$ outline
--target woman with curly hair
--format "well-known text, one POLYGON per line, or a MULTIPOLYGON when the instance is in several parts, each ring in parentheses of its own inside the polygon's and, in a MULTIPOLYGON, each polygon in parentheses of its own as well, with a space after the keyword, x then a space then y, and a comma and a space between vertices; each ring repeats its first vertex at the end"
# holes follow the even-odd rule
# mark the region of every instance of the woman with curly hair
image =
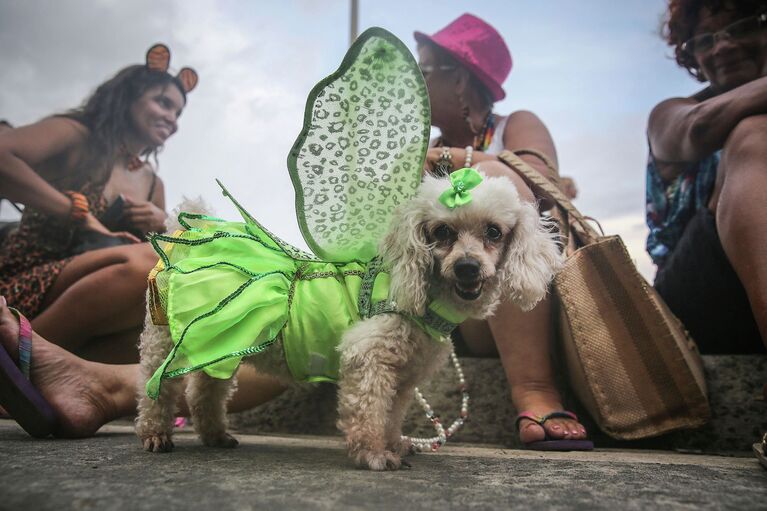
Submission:
POLYGON ((691 97, 667 99, 656 106, 650 115, 648 130, 650 154, 647 172, 647 219, 650 230, 646 248, 658 267, 655 285, 672 310, 687 327, 703 353, 743 353, 764 352, 767 339, 767 147, 764 143, 767 134, 767 2, 756 0, 671 0, 664 29, 665 39, 674 50, 677 63, 707 87, 691 97))
MULTIPOLYGON (((140 242, 147 232, 164 231, 165 203, 163 184, 148 161, 177 130, 177 122, 186 102, 187 89, 179 77, 147 64, 129 66, 101 85, 78 109, 0 134, 0 170, 1 196, 26 206, 19 227, 0 247, 0 295, 31 319, 36 332, 66 349, 100 361, 122 362, 137 358, 135 344, 143 321, 146 278, 157 258, 149 244, 140 242)), ((160 52, 168 49, 158 44, 160 52)))

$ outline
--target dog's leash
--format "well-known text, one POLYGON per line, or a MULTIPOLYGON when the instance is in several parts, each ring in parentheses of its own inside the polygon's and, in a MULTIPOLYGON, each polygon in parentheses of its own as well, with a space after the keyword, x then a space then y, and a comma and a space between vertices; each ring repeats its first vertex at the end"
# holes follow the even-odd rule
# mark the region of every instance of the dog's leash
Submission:
POLYGON ((450 358, 458 376, 459 382, 459 389, 462 395, 462 400, 459 415, 447 429, 443 427, 442 422, 439 416, 435 414, 423 395, 417 387, 415 389, 415 395, 416 399, 422 407, 428 420, 430 421, 435 429, 437 436, 428 438, 422 437, 412 437, 405 435, 401 435, 401 441, 411 443, 411 449, 416 452, 429 451, 435 452, 446 443, 448 439, 458 431, 468 418, 468 411, 469 395, 463 372, 458 359, 453 349, 451 351, 450 358))

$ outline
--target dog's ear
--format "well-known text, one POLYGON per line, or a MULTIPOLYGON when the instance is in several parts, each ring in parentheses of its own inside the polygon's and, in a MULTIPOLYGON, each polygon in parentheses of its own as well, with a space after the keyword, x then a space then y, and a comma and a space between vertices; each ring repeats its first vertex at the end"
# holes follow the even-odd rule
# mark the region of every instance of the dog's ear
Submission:
POLYGON ((561 267, 563 262, 558 241, 558 235, 552 232, 550 223, 542 219, 533 205, 524 202, 521 207, 517 224, 514 228, 513 237, 506 253, 506 259, 502 267, 502 288, 504 296, 511 300, 526 311, 531 309, 546 296, 551 279, 561 267))
POLYGON ((385 263, 390 270, 390 295, 396 303, 399 310, 414 315, 423 315, 427 304, 429 279, 433 268, 433 259, 426 233, 425 210, 426 204, 414 198, 395 210, 389 229, 381 245, 381 254, 385 263))

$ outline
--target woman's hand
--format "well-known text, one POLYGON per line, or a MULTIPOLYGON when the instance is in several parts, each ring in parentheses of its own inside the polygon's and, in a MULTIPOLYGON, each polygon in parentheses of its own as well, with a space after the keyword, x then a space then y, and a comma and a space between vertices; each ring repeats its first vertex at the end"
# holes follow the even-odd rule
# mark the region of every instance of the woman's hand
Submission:
POLYGON ((425 163, 424 164, 424 172, 434 175, 434 171, 436 164, 437 160, 441 157, 443 151, 443 147, 434 147, 427 150, 425 163))
POLYGON ((145 233, 154 232, 164 232, 165 228, 165 220, 167 216, 165 212, 152 202, 146 201, 135 201, 124 195, 124 201, 123 218, 128 224, 145 233))
POLYGON ((451 157, 449 161, 452 165, 452 168, 446 169, 448 174, 453 171, 464 167, 466 158, 466 150, 462 148, 450 147, 434 147, 427 150, 424 172, 434 175, 440 175, 436 167, 444 162, 443 154, 447 151, 451 157))
POLYGON ((82 226, 83 229, 94 231, 106 236, 125 239, 133 243, 140 243, 141 241, 134 235, 128 232, 113 232, 106 228, 93 214, 89 212, 82 226))

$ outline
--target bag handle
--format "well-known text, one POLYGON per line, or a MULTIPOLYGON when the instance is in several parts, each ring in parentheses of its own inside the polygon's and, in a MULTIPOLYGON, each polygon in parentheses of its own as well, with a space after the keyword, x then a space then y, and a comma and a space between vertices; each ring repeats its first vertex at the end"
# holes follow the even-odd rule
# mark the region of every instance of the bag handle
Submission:
POLYGON ((583 244, 593 243, 600 236, 597 232, 564 194, 550 180, 519 157, 520 153, 533 155, 540 159, 551 169, 556 173, 556 169, 544 155, 536 151, 528 149, 522 149, 515 152, 505 150, 497 156, 503 162, 523 178, 526 183, 537 190, 546 198, 554 201, 564 218, 565 228, 573 228, 583 244))

